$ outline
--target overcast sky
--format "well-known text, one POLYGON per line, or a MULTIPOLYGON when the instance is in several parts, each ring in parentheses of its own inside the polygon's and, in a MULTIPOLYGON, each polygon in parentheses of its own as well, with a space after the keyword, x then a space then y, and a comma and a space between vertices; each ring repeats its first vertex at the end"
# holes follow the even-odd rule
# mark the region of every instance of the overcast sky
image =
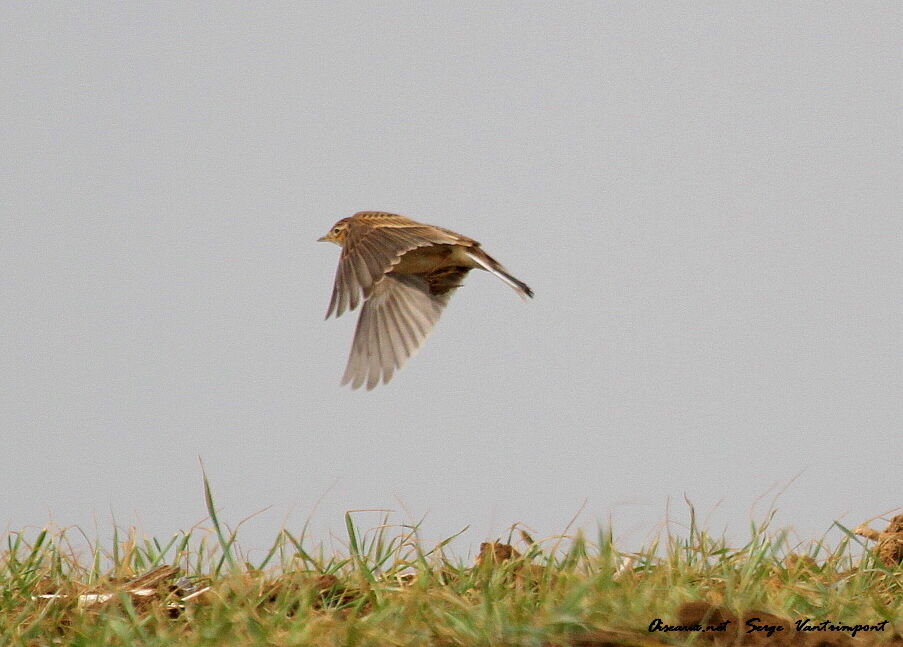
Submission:
POLYGON ((899 462, 903 393, 903 6, 899 2, 780 2, 360 3, 1 3, 0 11, 0 410, 0 524, 7 527, 77 524, 105 536, 115 521, 163 538, 205 518, 199 457, 204 461, 223 518, 233 523, 269 505, 242 530, 242 545, 265 548, 282 525, 297 532, 311 513, 315 538, 342 532, 345 509, 390 508, 399 522, 426 517, 425 536, 436 540, 470 524, 461 552, 521 521, 539 536, 561 532, 586 501, 577 524, 591 531, 610 520, 624 543, 645 542, 667 517, 687 521, 686 495, 711 530, 744 538, 750 518, 761 520, 779 489, 777 525, 792 525, 800 538, 820 538, 836 519, 850 526, 902 504, 899 462), (357 313, 324 322, 339 249, 315 242, 335 221, 365 208, 392 211, 473 237, 537 293, 528 304, 490 274, 472 272, 420 353, 386 386, 368 393, 339 387, 357 313))

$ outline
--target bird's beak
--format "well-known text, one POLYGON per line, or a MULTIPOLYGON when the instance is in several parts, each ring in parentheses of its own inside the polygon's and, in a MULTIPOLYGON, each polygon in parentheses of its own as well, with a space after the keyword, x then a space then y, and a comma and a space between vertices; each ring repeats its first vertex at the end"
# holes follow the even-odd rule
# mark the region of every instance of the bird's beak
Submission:
POLYGON ((317 239, 317 242, 329 242, 330 240, 328 234, 317 239))

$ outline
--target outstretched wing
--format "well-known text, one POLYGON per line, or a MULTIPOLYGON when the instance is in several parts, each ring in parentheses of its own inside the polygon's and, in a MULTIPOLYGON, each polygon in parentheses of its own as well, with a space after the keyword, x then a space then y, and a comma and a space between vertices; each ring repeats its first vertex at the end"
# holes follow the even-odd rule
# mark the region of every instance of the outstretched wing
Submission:
POLYGON ((335 278, 334 287, 326 318, 335 312, 337 318, 347 310, 354 310, 359 304, 361 297, 368 298, 375 284, 398 262, 403 254, 415 248, 437 244, 473 244, 471 240, 452 232, 416 222, 398 215, 380 212, 362 212, 349 219, 347 232, 335 278))
POLYGON ((410 275, 386 274, 374 284, 370 295, 361 309, 347 366, 342 381, 343 385, 351 382, 354 389, 358 388, 366 381, 367 390, 373 389, 381 379, 388 384, 395 370, 401 368, 419 349, 439 318, 450 297, 468 271, 464 267, 444 269, 429 275, 410 275))

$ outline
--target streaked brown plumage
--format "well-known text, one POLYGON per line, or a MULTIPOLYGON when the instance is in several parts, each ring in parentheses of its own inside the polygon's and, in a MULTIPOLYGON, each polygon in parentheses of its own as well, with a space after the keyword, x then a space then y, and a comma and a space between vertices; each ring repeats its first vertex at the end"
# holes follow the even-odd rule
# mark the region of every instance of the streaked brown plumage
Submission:
POLYGON ((496 261, 482 250, 477 241, 440 227, 419 223, 399 215, 382 212, 361 212, 338 221, 320 241, 334 242, 342 247, 332 295, 326 317, 334 313, 337 317, 363 303, 342 385, 350 382, 355 389, 365 383, 369 391, 382 379, 385 383, 415 354, 435 324, 452 294, 471 269, 482 269, 493 273, 511 286, 523 297, 533 297, 533 292, 527 285, 512 276, 496 261))

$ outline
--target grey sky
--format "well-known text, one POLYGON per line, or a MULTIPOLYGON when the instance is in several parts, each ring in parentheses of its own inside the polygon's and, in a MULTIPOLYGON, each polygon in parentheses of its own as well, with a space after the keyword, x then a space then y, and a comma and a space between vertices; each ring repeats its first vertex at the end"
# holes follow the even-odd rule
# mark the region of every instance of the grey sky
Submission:
POLYGON ((0 4, 0 399, 2 520, 9 527, 75 523, 107 532, 112 518, 161 536, 204 518, 198 455, 203 458, 224 517, 233 523, 267 505, 274 507, 247 524, 243 544, 263 547, 283 522, 296 531, 317 503, 314 532, 340 531, 346 508, 394 508, 399 521, 427 514, 426 534, 437 539, 470 523, 475 542, 522 520, 541 534, 560 532, 585 499, 584 528, 611 519, 624 541, 640 541, 664 519, 668 499, 676 519, 686 519, 685 494, 714 529, 743 536, 755 500, 798 477, 778 500, 778 524, 793 524, 802 538, 818 537, 837 518, 851 525, 901 504, 898 461, 903 413, 903 4, 887 3, 433 3, 5 3, 0 4), (356 316, 323 322, 339 250, 314 242, 336 220, 362 209, 390 210, 472 236, 537 293, 528 305, 490 275, 472 273, 419 355, 388 386, 369 393, 339 388, 356 316))

